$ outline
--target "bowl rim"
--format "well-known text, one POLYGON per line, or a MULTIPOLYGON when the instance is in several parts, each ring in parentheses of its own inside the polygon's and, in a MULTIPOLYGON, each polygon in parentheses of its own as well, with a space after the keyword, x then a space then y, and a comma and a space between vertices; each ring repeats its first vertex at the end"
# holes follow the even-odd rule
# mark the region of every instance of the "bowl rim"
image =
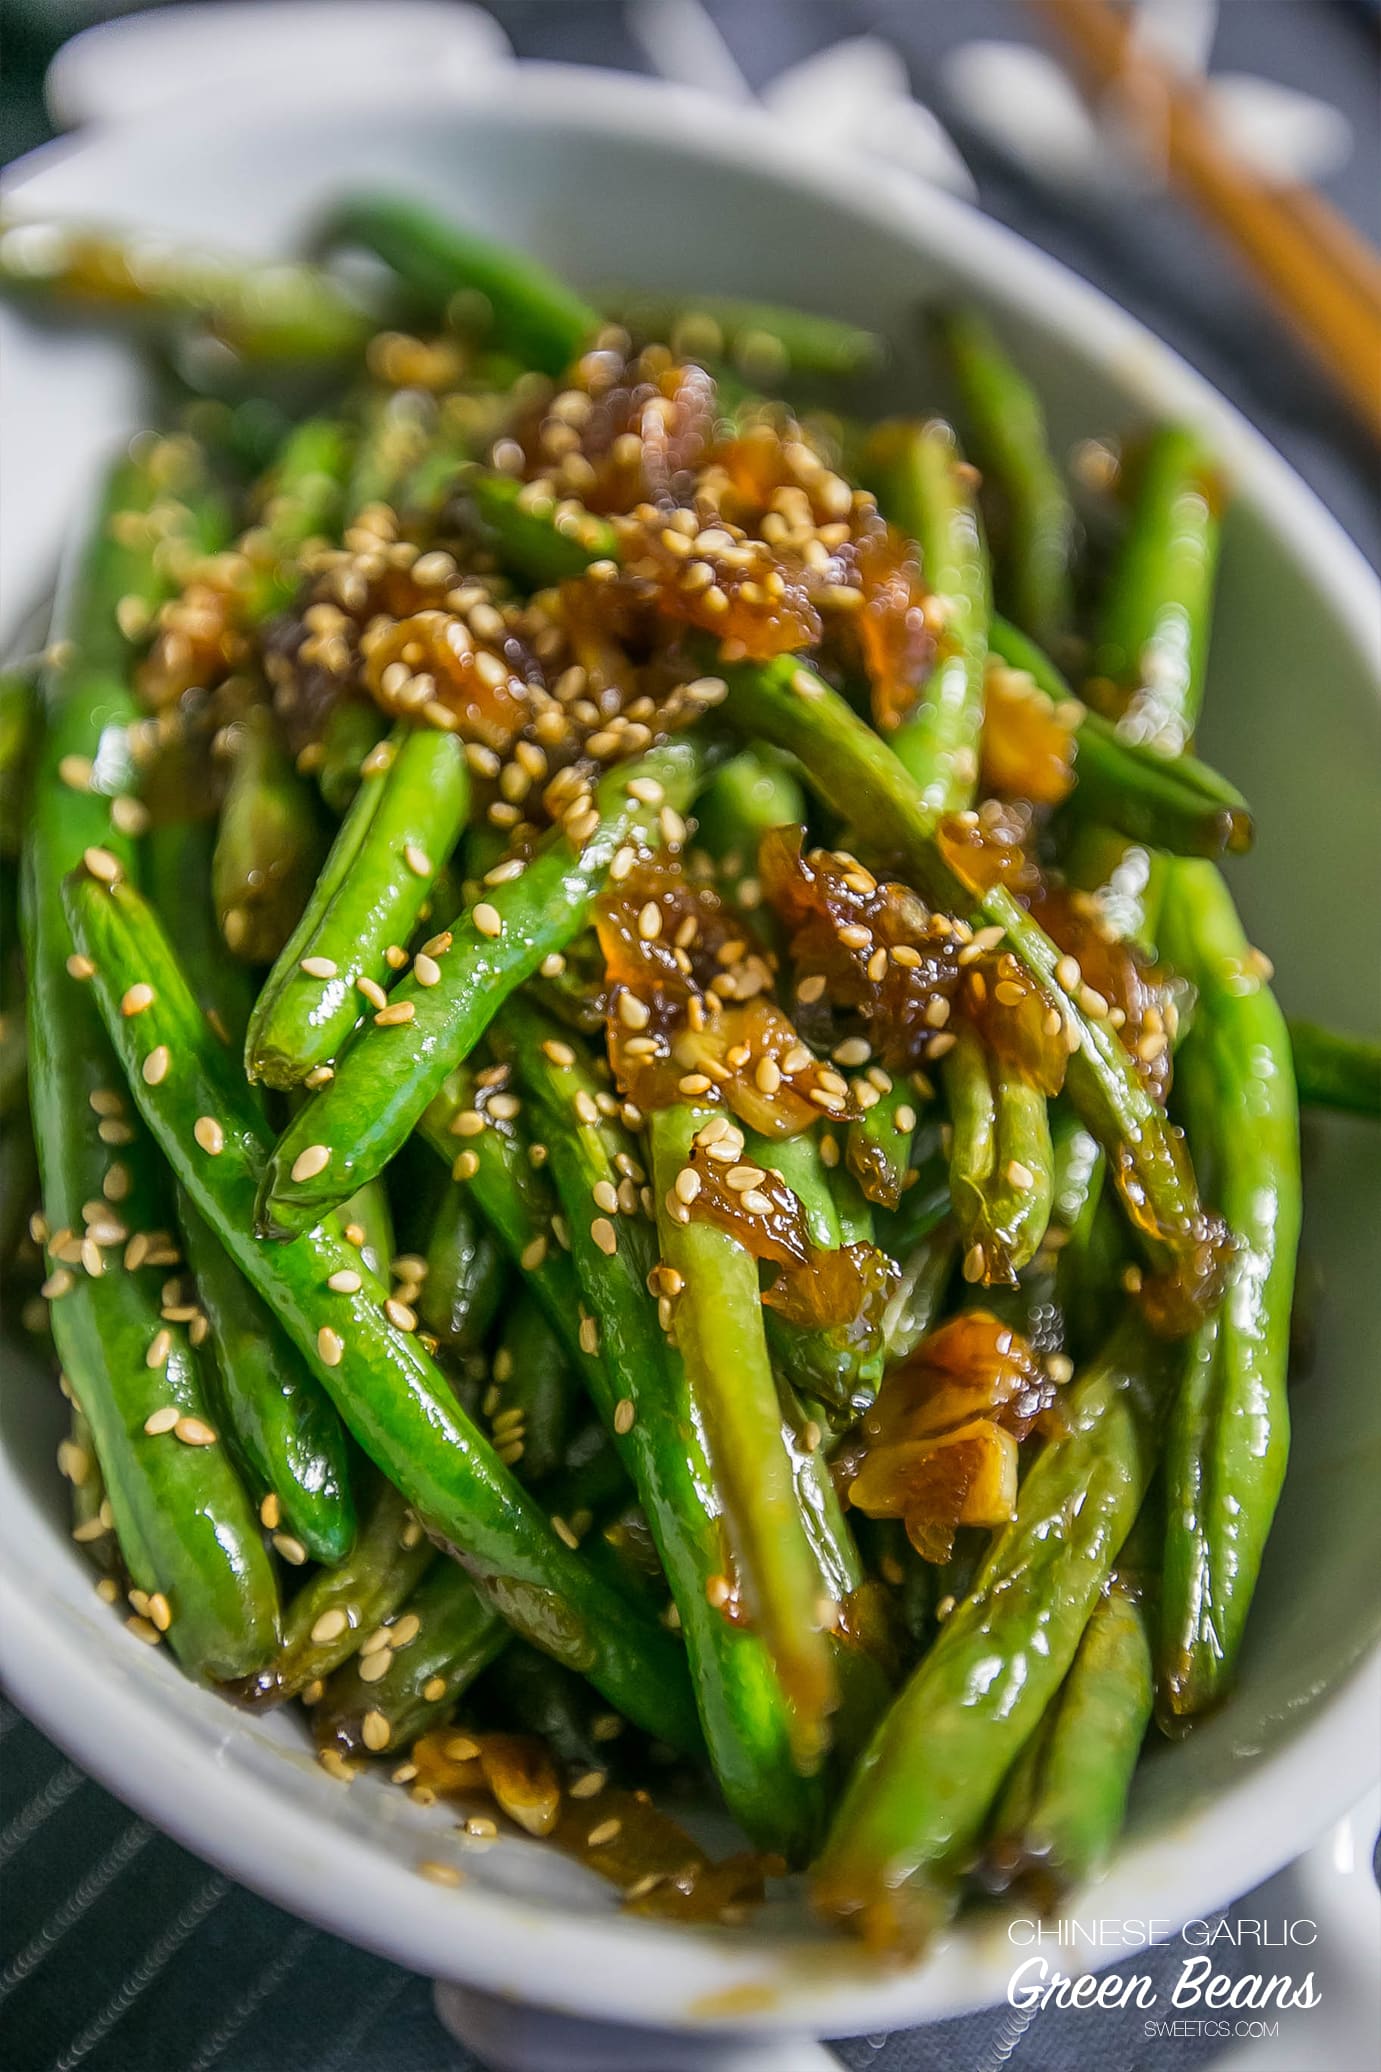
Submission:
MULTIPOLYGON (((883 1975, 859 1958, 834 1959, 828 1945, 683 1932, 617 1915, 556 1913, 472 1885, 444 1891, 329 1818, 329 1779, 266 1793, 257 1774, 221 1761, 198 1722, 159 1707, 156 1679, 111 1673, 109 1650, 87 1648, 59 1622, 48 1623, 21 1575, 0 1570, 0 1669, 15 1700, 80 1766, 175 1838, 263 1896, 409 1968, 576 2014, 657 2026, 840 2035, 937 2019, 1003 2000, 1013 1950, 986 1925, 945 1936, 922 1965, 883 1975)), ((973 206, 894 171, 836 150, 807 149, 768 114, 725 105, 691 89, 593 68, 546 64, 505 67, 503 119, 582 132, 594 149, 607 133, 655 148, 662 144, 826 200, 971 276, 979 297, 1116 366, 1118 383, 1154 416, 1184 415, 1210 432, 1236 482, 1373 672, 1381 675, 1381 587, 1345 530, 1259 433, 1172 349, 1088 282, 973 206)), ((1363 1795, 1378 1773, 1374 1723, 1381 1700, 1381 1646, 1376 1647, 1235 1786, 1185 1819, 1120 1850, 1101 1884, 1064 1918, 1151 1920, 1171 1931, 1224 1905, 1283 1867, 1363 1795)), ((455 115, 495 120, 492 76, 446 83, 418 110, 415 83, 388 79, 372 89, 332 89, 315 106, 326 123, 356 112, 374 125, 455 115)), ((134 124, 81 132, 33 151, 0 182, 7 200, 41 187, 49 171, 86 155, 94 168, 143 129, 134 124)), ((281 108, 303 120, 299 96, 256 92, 221 114, 222 132, 248 139, 281 108)), ((196 148, 205 120, 196 109, 166 108, 157 117, 169 164, 196 148)))

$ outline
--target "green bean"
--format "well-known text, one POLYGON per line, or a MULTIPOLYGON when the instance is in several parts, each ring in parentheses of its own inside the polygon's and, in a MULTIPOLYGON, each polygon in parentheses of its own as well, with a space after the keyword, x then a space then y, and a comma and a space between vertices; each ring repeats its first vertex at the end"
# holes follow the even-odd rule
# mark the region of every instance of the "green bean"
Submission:
POLYGON ((252 1235, 253 1203, 269 1153, 261 1115, 234 1064, 211 1041, 155 916, 126 880, 107 885, 88 873, 70 878, 65 892, 74 933, 97 969, 92 988, 145 1117, 194 1203, 285 1328, 365 1451, 399 1486, 432 1536, 453 1547, 507 1621, 592 1679, 616 1707, 674 1746, 695 1745, 694 1713, 683 1661, 669 1636, 636 1615, 566 1547, 466 1414, 414 1335, 394 1325, 358 1274, 350 1246, 331 1228, 319 1224, 292 1245, 263 1245, 252 1235), (130 983, 148 983, 155 997, 146 1012, 123 1016, 121 1000, 130 983), (162 1043, 173 1061, 166 1077, 146 1078, 145 1060, 162 1043))
POLYGON ((381 711, 370 699, 343 695, 330 708, 320 740, 321 755, 313 774, 324 804, 335 814, 344 816, 361 783, 364 765, 385 734, 387 724, 381 711))
POLYGON ((867 474, 884 515, 918 545, 926 590, 945 599, 946 614, 935 662, 915 712, 891 736, 891 749, 918 786, 925 806, 936 814, 968 806, 978 778, 990 588, 987 555, 970 480, 950 429, 937 420, 922 424, 898 421, 879 428, 869 441, 867 474))
POLYGON ((845 322, 792 308, 721 296, 696 296, 680 300, 638 292, 604 299, 604 307, 638 339, 667 343, 678 356, 695 360, 726 361, 748 380, 765 383, 801 376, 847 381, 874 372, 885 363, 885 343, 874 333, 845 322))
POLYGON ((561 1763, 582 1774, 608 1771, 616 1751, 611 1741, 596 1737, 595 1724, 605 1724, 589 1703, 589 1689, 550 1659, 521 1643, 511 1643, 485 1675, 481 1696, 493 1700, 516 1728, 540 1735, 561 1763))
MULTIPOLYGON (((792 1758, 790 1709, 761 1635, 723 1615, 726 1551, 699 1401, 688 1386, 685 1362, 664 1338, 645 1281, 655 1257, 649 1234, 636 1218, 618 1217, 613 1252, 595 1238, 589 1210, 596 1184, 616 1187, 621 1177, 607 1130, 574 1117, 574 1095, 584 1084, 574 1050, 570 1066, 559 1063, 515 1000, 504 1017, 518 1047, 524 1092, 544 1123, 551 1169, 566 1212, 572 1251, 579 1299, 563 1311, 575 1326, 578 1371, 635 1484, 676 1602, 712 1765, 730 1810, 756 1842, 798 1860, 814 1839, 823 1810, 819 1779, 802 1779, 792 1758)), ((494 1130, 468 1142, 482 1147, 494 1130)))
POLYGON ((720 671, 730 690, 724 713, 733 726, 795 753, 820 795, 858 831, 857 838, 881 867, 896 866, 941 910, 960 913, 975 905, 985 924, 1003 927, 1009 948, 1062 1015, 1070 1039, 1078 1043, 1068 1063, 1068 1092, 1082 1118, 1103 1147, 1130 1220, 1153 1264, 1172 1273, 1188 1295, 1212 1283, 1217 1237, 1205 1219, 1189 1162, 1163 1111, 1139 1078, 1129 1054, 1108 1021, 1089 1016, 1056 976, 1062 954, 1004 884, 970 896, 951 874, 934 845, 935 816, 888 746, 817 676, 793 657, 773 664, 725 664, 720 671))
MULTIPOLYGON (((240 1046, 255 997, 251 973, 237 958, 227 957, 213 902, 211 878, 216 832, 211 819, 184 818, 162 821, 156 817, 143 838, 144 877, 149 896, 169 934, 198 1002, 225 1042, 240 1046)), ((197 772, 183 768, 188 784, 197 782, 197 772)))
POLYGON ((1002 1780, 1060 1686, 1150 1481, 1164 1409, 1181 1354, 1150 1337, 1136 1315, 1128 1316, 1100 1356, 1063 1395, 1066 1425, 1044 1445, 1022 1483, 1015 1520, 998 1532, 972 1591, 948 1615, 933 1646, 881 1723, 838 1808, 813 1881, 817 1906, 881 1944, 913 1949, 944 1919, 1002 1780))
POLYGON ((235 1447, 257 1489, 278 1499, 269 1513, 312 1559, 335 1564, 346 1558, 354 1539, 356 1523, 345 1435, 333 1405, 183 1191, 177 1214, 201 1306, 208 1318, 219 1381, 219 1402, 235 1447))
POLYGON ((407 1747, 430 1726, 449 1715, 458 1697, 503 1651, 512 1637, 502 1618, 459 1565, 443 1557, 433 1562, 391 1627, 401 1644, 353 1657, 335 1672, 313 1710, 312 1724, 316 1742, 345 1756, 385 1753, 407 1747))
POLYGON ((963 1253, 963 1273, 967 1281, 1014 1285, 1018 1271, 1033 1258, 1048 1228, 1054 1187, 1053 1159, 1047 1101, 1041 1090, 991 1056, 974 1030, 958 1028, 955 1044, 942 1060, 942 1076, 953 1129, 950 1163, 950 1194, 963 1253))
POLYGON ((1381 1117, 1381 1043, 1330 1029, 1308 1021, 1292 1017, 1289 1026, 1299 1097, 1303 1104, 1376 1118, 1381 1117))
POLYGON ((222 933, 231 951, 246 963, 272 964, 291 935, 308 900, 321 862, 323 845, 312 795, 278 740, 269 712, 254 707, 233 730, 234 751, 212 862, 213 893, 222 933))
POLYGON ((326 275, 311 267, 276 262, 264 266, 146 238, 126 242, 96 229, 7 219, 0 226, 0 294, 41 304, 50 301, 100 315, 141 317, 163 327, 194 324, 248 361, 299 363, 337 362, 361 355, 376 323, 326 275))
POLYGON ((1125 739, 1155 744, 1164 754, 1178 754, 1188 745, 1201 697, 1208 648, 1223 491, 1217 467, 1197 433, 1172 424, 1157 431, 1141 461, 1130 522, 1103 605, 1091 659, 1090 696, 1095 706, 1112 707, 1125 739))
POLYGON ((353 1548, 339 1565, 315 1570, 287 1607, 282 1642, 273 1659, 239 1687, 236 1695, 255 1707, 275 1705, 317 1686, 357 1652, 363 1642, 397 1615, 438 1555, 399 1490, 370 1469, 371 1487, 353 1548))
POLYGON ((160 1280, 172 1258, 161 1172, 149 1141, 123 1114, 119 1069, 105 1035, 61 905, 62 878, 84 855, 129 857, 129 842, 112 820, 112 802, 132 789, 127 730, 136 713, 127 686, 127 652, 115 614, 120 599, 137 596, 151 610, 163 594, 146 522, 136 527, 116 522, 126 513, 147 514, 170 490, 166 450, 147 445, 111 475, 98 519, 58 617, 67 650, 46 683, 47 731, 39 762, 25 866, 24 929, 29 995, 32 1113, 42 1173, 55 1344, 72 1392, 91 1428, 123 1555, 134 1584, 168 1620, 169 1642, 191 1674, 222 1679, 245 1673, 271 1653, 276 1642, 277 1592, 255 1519, 222 1443, 183 1443, 212 1433, 200 1362, 183 1326, 163 1319, 160 1280), (110 1201, 109 1231, 87 1223, 86 1204, 110 1201))
POLYGON ((943 311, 936 322, 957 383, 969 448, 983 473, 985 490, 995 491, 1001 504, 1001 551, 997 558, 997 579, 1004 606, 1018 624, 1046 643, 1068 634, 1073 620, 1072 560, 1076 541, 1076 520, 1070 495, 1050 452, 1043 410, 1033 388, 1008 356, 985 318, 972 309, 943 311))
POLYGON ((381 1180, 374 1180, 361 1187, 341 1205, 339 1220, 346 1238, 358 1251, 366 1269, 379 1282, 387 1284, 394 1252, 392 1215, 386 1190, 381 1180))
POLYGON ((1177 1058, 1177 1084, 1191 1142, 1215 1175, 1217 1198, 1235 1242, 1227 1296, 1219 1315, 1202 1329, 1167 1447, 1168 1526, 1158 1676, 1158 1705, 1165 1718, 1180 1722, 1220 1700, 1233 1678, 1244 1626, 1285 1470, 1289 1439, 1286 1381, 1290 1317, 1301 1210, 1297 1103, 1288 1027, 1263 978, 1222 879, 1211 865, 1180 861, 1170 871, 1162 915, 1164 953, 1199 989, 1195 1022, 1177 1058))
MULTIPOLYGON (((27 1110, 6 1119, 0 1130, 0 1268, 9 1273, 24 1242, 32 1214, 40 1207, 39 1167, 33 1132, 27 1110)), ((11 1285, 9 1292, 12 1300, 15 1291, 11 1285)))
POLYGON ((91 1426, 78 1405, 72 1405, 68 1439, 59 1447, 59 1465, 71 1489, 72 1539, 97 1566, 107 1571, 115 1566, 118 1556, 111 1513, 91 1426))
POLYGON ((493 1388, 499 1400, 490 1420, 495 1429, 496 1444, 507 1454, 520 1445, 521 1479, 528 1484, 541 1483, 562 1465, 573 1415, 573 1378, 556 1332, 536 1302, 518 1300, 509 1313, 492 1366, 493 1388))
POLYGON ((916 1122, 917 1090, 906 1075, 899 1072, 870 1108, 847 1125, 845 1156, 847 1165, 867 1199, 883 1209, 896 1209, 911 1165, 911 1152, 916 1122))
POLYGON ((746 747, 716 771, 697 804, 698 841, 715 860, 721 884, 751 911, 756 905, 758 847, 762 835, 773 827, 803 825, 807 814, 802 786, 784 757, 746 747))
POLYGON ((32 766, 41 730, 41 715, 36 670, 13 666, 0 672, 0 855, 16 856, 20 851, 28 808, 32 766))
POLYGON ((722 1493, 726 1536, 743 1594, 791 1704, 791 1743, 797 1767, 807 1774, 817 1768, 827 1745, 827 1717, 838 1700, 834 1671, 820 1608, 820 1580, 796 1498, 765 1337, 756 1263, 735 1238, 707 1223, 672 1213, 676 1181, 710 1112, 680 1107, 655 1113, 648 1122, 662 1263, 679 1276, 674 1328, 693 1401, 705 1426, 716 1484, 722 1493))
POLYGON ((481 1351, 504 1296, 506 1279, 503 1254, 497 1239, 476 1212, 464 1187, 453 1185, 443 1194, 427 1248, 427 1271, 418 1305, 423 1323, 444 1346, 463 1354, 481 1351))
POLYGON ((513 477, 474 468, 464 477, 464 489, 485 533, 490 536, 501 565, 519 580, 535 588, 545 588, 582 575, 592 560, 617 558, 617 534, 608 522, 583 510, 570 519, 531 509, 528 487, 513 477))
POLYGON ((250 567, 244 602, 247 623, 258 626, 290 603, 298 585, 297 559, 308 543, 333 531, 341 516, 344 482, 353 444, 346 427, 331 418, 307 418, 288 433, 272 466, 257 526, 245 537, 241 548, 249 555, 250 567))
MULTIPOLYGON (((1129 739, 1117 723, 1085 706, 1071 741, 1075 785, 1065 810, 1076 823, 1115 829, 1128 838, 1180 854, 1216 856, 1247 851, 1255 835, 1250 809, 1239 791, 1217 772, 1189 754, 1171 754, 1154 743, 1129 739)), ((1065 679, 1034 642, 995 616, 990 627, 990 661, 1027 675, 1054 703, 1078 702, 1065 679)))
POLYGON ((1064 1892, 1080 1886, 1101 1870, 1123 1825, 1132 1777, 1152 1711, 1154 1684, 1149 1619, 1137 1585, 1117 1573, 1095 1605, 1070 1668, 1056 1698, 1004 1785, 980 1873, 988 1889, 1016 1890, 1049 1912, 1064 1892))
POLYGON ((367 407, 344 493, 344 516, 347 529, 368 507, 394 504, 430 452, 436 424, 435 402, 415 389, 402 389, 375 396, 367 407))
POLYGON ((282 948, 254 1007, 245 1048, 246 1075, 278 1087, 300 1084, 336 1057, 357 1022, 365 986, 381 990, 392 974, 387 952, 408 942, 430 891, 436 867, 450 856, 469 812, 469 768, 458 737, 429 728, 401 725, 394 733, 388 749, 368 757, 362 780, 294 930, 282 948))
POLYGON ((490 313, 489 342, 521 357, 529 365, 553 376, 559 375, 600 329, 600 315, 535 260, 484 239, 436 215, 421 204, 381 194, 348 197, 335 208, 323 234, 324 244, 361 246, 377 254, 395 271, 404 290, 425 316, 434 319, 446 315, 457 298, 482 297, 490 313))
POLYGON ((394 987, 389 1006, 410 1005, 414 1013, 404 1027, 367 1028, 342 1056, 332 1082, 302 1108, 285 1131, 266 1170, 257 1226, 266 1235, 285 1238, 313 1224, 347 1192, 382 1169, 406 1138, 451 1069, 464 1059, 509 995, 582 930, 616 852, 628 842, 660 842, 663 806, 686 810, 704 768, 705 756, 691 739, 679 739, 609 773, 598 789, 599 824, 578 852, 558 826, 540 843, 523 875, 491 890, 486 899, 454 920, 454 946, 437 954, 440 982, 423 987, 415 971, 394 987))

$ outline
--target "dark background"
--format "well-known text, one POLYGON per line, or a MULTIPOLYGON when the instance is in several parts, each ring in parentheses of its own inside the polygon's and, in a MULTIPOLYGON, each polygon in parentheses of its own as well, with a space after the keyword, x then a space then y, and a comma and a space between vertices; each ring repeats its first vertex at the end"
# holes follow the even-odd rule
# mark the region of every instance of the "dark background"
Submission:
MULTIPOLYGON (((321 2072, 478 2072, 433 2021, 426 1982, 299 1923, 218 1877, 87 1781, 10 1708, 0 1703, 0 2072, 321 2072)), ((986 209, 1096 283, 1173 344, 1267 433, 1374 561, 1381 559, 1381 508, 1375 455, 1215 241, 1171 198, 1069 206, 1017 175, 954 124, 986 209)), ((1331 100, 1351 117, 1356 139, 1352 159, 1327 185, 1332 198, 1370 237, 1381 238, 1381 22, 1374 0, 1224 0, 1214 65, 1276 78, 1331 100)), ((1032 35, 1021 0, 709 0, 740 67, 755 86, 840 37, 875 31, 904 52, 916 92, 952 122, 935 88, 936 59, 951 45, 975 37, 1032 35)), ((1138 2072, 1193 2072, 1217 2047, 1189 2041, 1145 2045, 1139 2017, 1044 2014, 1028 2026, 1003 2010, 904 2036, 859 2038, 838 2048, 852 2072, 967 2072, 1013 2064, 1022 2072, 1081 2072, 1110 2065, 1138 2072)), ((42 75, 55 48, 82 26, 132 8, 73 0, 0 0, 0 163, 9 161, 51 135, 41 97, 42 75)), ((615 0, 490 0, 519 56, 648 69, 615 0)))

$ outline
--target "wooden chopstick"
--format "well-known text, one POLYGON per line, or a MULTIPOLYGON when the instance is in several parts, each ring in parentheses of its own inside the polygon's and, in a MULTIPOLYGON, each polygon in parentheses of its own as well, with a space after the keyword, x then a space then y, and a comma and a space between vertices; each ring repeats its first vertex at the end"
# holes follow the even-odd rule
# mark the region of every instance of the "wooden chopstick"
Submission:
POLYGON ((1263 180, 1218 136, 1204 92, 1138 45, 1132 22, 1104 0, 1033 0, 1034 5, 1062 36, 1086 94, 1094 101, 1113 93, 1143 146, 1162 160, 1168 176, 1193 198, 1248 262, 1277 305, 1374 435, 1381 438, 1381 257, 1324 198, 1305 186, 1274 187, 1263 180))

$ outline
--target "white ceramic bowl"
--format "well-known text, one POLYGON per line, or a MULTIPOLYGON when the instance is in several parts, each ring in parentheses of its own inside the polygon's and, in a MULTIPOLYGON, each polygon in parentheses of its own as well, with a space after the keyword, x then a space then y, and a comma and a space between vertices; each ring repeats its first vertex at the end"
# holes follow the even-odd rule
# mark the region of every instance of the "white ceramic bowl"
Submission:
MULTIPOLYGON (((7 184, 15 205, 142 224, 252 250, 286 248, 333 190, 376 180, 413 190, 566 268, 575 279, 775 296, 875 324, 897 343, 896 402, 931 398, 912 315, 922 297, 959 293, 988 305, 1042 387, 1058 441, 1174 414, 1206 428, 1237 484, 1226 534, 1206 742, 1259 810, 1259 849, 1233 876, 1289 1007, 1363 1028, 1374 1021, 1381 934, 1376 834, 1378 601, 1372 577, 1334 523, 1263 442, 1170 352, 1085 285, 964 206, 878 169, 817 156, 764 120, 622 78, 526 67, 444 95, 388 89, 368 106, 301 93, 281 106, 174 115, 38 152, 7 184)), ((367 1781, 343 1790, 316 1767, 293 1720, 245 1718, 124 1634, 67 1537, 52 1453, 58 1427, 52 1393, 15 1363, 0 1401, 0 1646, 14 1697, 81 1765, 188 1846, 276 1901, 415 1969, 549 2006, 640 2023, 845 2033, 921 2021, 1002 1997, 1013 1955, 1000 1927, 961 1926, 922 1966, 880 1978, 787 1905, 742 1932, 673 1930, 620 1917, 604 1888, 531 1842, 471 1851, 459 1890, 424 1883, 414 1863, 460 1845, 397 1789, 367 1781)), ((1085 1917, 1180 1924, 1232 1899, 1299 1852, 1364 1791, 1377 1765, 1376 1474, 1381 1438, 1376 1362, 1375 1144, 1360 1129, 1311 1129, 1306 1245, 1327 1267, 1315 1370, 1297 1392, 1295 1450, 1234 1702, 1181 1747, 1156 1749, 1139 1779, 1129 1829, 1105 1882, 1079 1906, 1085 1917)), ((40 334, 3 312, 3 596, 11 619, 41 590, 62 525, 75 520, 94 453, 140 406, 130 362, 96 341, 40 334)))

